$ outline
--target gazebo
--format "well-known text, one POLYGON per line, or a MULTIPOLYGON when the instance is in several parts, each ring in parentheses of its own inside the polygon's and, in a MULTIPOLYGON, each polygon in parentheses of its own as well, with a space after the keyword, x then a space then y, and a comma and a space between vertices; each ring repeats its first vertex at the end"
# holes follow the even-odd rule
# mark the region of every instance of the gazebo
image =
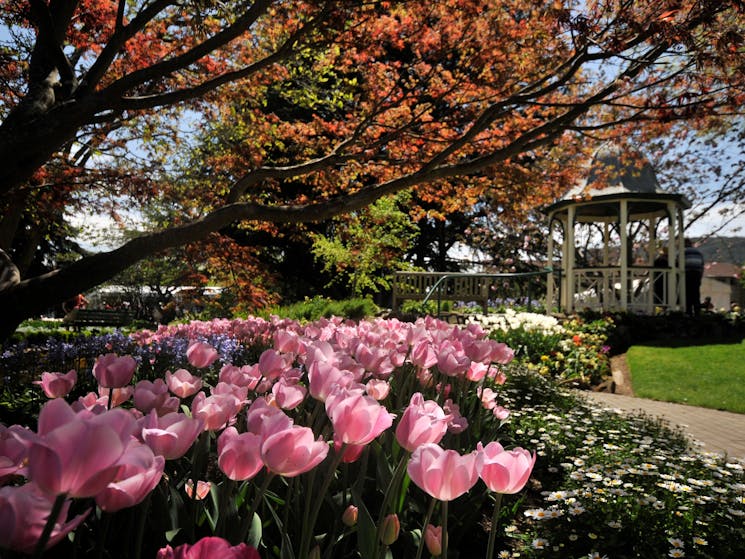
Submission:
POLYGON ((649 162, 638 153, 623 150, 616 144, 606 144, 597 151, 588 169, 587 177, 562 198, 544 209, 549 225, 548 250, 548 266, 555 271, 549 278, 547 289, 547 302, 568 313, 583 309, 600 310, 617 310, 651 315, 658 310, 685 310, 685 275, 683 221, 683 211, 691 206, 685 196, 667 192, 661 188, 649 162))

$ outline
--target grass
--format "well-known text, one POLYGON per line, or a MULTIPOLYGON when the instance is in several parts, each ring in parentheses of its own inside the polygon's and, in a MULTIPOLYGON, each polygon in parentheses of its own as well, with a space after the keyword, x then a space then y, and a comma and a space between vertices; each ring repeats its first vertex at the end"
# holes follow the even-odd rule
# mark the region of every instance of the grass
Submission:
POLYGON ((639 397, 686 404, 740 413, 745 413, 745 341, 738 344, 719 344, 699 346, 675 347, 634 346, 629 349, 627 358, 631 373, 634 392, 639 397))

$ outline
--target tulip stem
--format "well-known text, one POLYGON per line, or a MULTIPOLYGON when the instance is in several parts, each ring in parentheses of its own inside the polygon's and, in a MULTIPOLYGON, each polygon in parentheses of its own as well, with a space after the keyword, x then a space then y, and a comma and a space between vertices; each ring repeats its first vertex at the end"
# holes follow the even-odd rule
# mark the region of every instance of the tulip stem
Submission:
POLYGON ((421 559, 422 554, 425 542, 425 533, 428 526, 436 504, 437 500, 433 498, 432 499, 429 506, 423 523, 419 545, 417 550, 416 559, 421 559))
POLYGON ((501 504, 503 495, 501 493, 497 493, 490 529, 490 532, 488 542, 486 558, 490 559, 493 557, 496 534, 499 518, 501 508, 501 504))
POLYGON ((442 550, 441 559, 447 559, 448 545, 448 527, 447 523, 448 517, 448 501, 441 501, 441 516, 442 538, 442 550))
POLYGON ((240 538, 240 542, 245 542, 250 528, 253 522, 253 517, 261 499, 265 493, 269 485, 275 474, 268 470, 261 486, 257 491, 247 515, 243 530, 240 538))
POLYGON ((134 549, 134 559, 140 559, 143 545, 142 544, 144 537, 145 524, 147 519, 147 515, 151 500, 152 492, 150 492, 139 506, 137 512, 139 513, 137 517, 137 529, 135 534, 134 549))
POLYGON ((62 493, 57 496, 54 502, 50 513, 41 535, 34 549, 33 559, 39 559, 42 555, 50 538, 66 499, 66 494, 62 493))
MULTIPOLYGON (((384 495, 379 514, 377 532, 377 542, 381 541, 383 529, 383 520, 387 513, 389 504, 394 491, 397 491, 407 464, 410 453, 405 450, 398 464, 384 495)), ((377 549, 375 555, 378 556, 377 549)))
POLYGON ((235 485, 235 481, 229 478, 226 478, 220 488, 218 507, 218 517, 214 535, 225 537, 225 528, 228 515, 232 515, 236 509, 233 501, 231 498, 235 485))
MULTIPOLYGON (((340 449, 335 454, 317 497, 314 502, 307 522, 303 528, 303 533, 301 543, 301 552, 299 557, 303 558, 307 558, 310 548, 310 544, 318 515, 326 493, 334 476, 334 474, 343 457, 346 446, 344 442, 340 449)), ((308 498, 310 501, 310 494, 308 498)))
POLYGON ((102 513, 96 547, 97 547, 97 559, 102 559, 104 554, 106 538, 108 533, 111 522, 111 514, 104 512, 102 513))

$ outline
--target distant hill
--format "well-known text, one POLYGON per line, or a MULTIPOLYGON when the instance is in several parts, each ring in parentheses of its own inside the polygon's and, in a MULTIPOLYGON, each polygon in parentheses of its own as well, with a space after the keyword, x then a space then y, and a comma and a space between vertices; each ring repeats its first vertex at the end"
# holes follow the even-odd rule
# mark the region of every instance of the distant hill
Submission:
MULTIPOLYGON (((711 237, 699 243, 698 248, 703 254, 706 262, 710 263, 715 262, 720 262, 731 263, 741 265, 745 264, 745 237, 711 237)), ((695 238, 693 242, 698 242, 695 238)))

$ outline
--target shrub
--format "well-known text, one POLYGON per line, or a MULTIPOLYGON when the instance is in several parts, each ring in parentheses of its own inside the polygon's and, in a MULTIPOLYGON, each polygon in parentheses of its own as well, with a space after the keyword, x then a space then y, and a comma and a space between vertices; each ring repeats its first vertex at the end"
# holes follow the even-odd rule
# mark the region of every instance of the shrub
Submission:
POLYGON ((323 318, 330 318, 336 316, 354 320, 358 320, 378 314, 379 309, 370 298, 355 298, 339 301, 318 296, 285 306, 272 309, 266 313, 266 316, 274 315, 296 320, 307 321, 313 321, 323 318))
POLYGON ((490 337, 504 342, 514 349, 516 357, 530 368, 545 376, 550 376, 560 382, 572 384, 576 386, 587 386, 597 384, 610 373, 608 337, 613 330, 613 321, 609 318, 587 321, 579 317, 573 317, 562 322, 553 317, 541 314, 508 310, 504 314, 487 316, 477 315, 470 317, 469 321, 482 326, 490 333, 490 337))

